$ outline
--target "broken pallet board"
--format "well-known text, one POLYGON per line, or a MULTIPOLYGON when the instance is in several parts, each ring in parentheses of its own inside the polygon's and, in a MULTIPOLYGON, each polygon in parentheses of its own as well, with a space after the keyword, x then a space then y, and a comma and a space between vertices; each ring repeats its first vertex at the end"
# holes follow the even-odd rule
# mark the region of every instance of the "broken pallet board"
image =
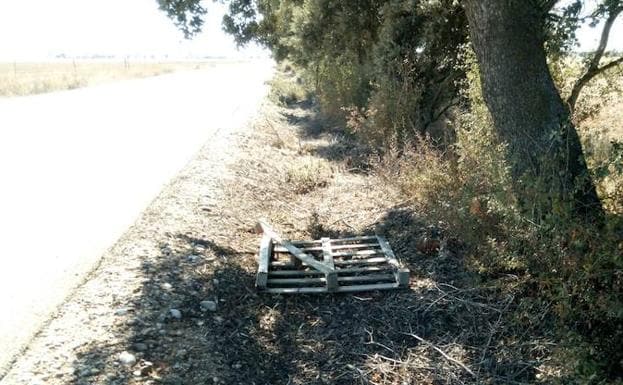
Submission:
POLYGON ((407 288, 409 283, 409 271, 398 261, 386 239, 381 236, 367 236, 331 239, 326 237, 319 240, 291 241, 284 239, 267 224, 259 222, 264 234, 260 248, 260 261, 256 283, 259 291, 270 293, 304 293, 353 292, 407 288), (269 247, 266 238, 270 238, 271 244, 269 247))

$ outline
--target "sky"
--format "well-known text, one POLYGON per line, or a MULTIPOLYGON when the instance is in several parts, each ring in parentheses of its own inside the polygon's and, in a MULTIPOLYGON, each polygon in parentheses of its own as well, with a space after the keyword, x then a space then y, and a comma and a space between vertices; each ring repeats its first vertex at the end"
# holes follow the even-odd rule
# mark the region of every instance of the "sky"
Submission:
POLYGON ((223 4, 205 2, 209 10, 204 27, 204 32, 192 41, 185 40, 182 34, 158 7, 155 0, 0 0, 0 59, 5 61, 36 60, 51 58, 61 54, 71 57, 97 54, 122 56, 147 56, 154 55, 160 57, 167 55, 174 58, 184 58, 190 55, 199 56, 219 56, 236 57, 262 54, 266 57, 267 53, 256 46, 248 47, 243 50, 237 50, 232 38, 221 30, 221 20, 226 8, 223 4))
MULTIPOLYGON (((578 31, 577 35, 580 51, 592 51, 596 49, 600 39, 603 26, 603 22, 593 28, 592 28, 586 24, 578 31)), ((620 15, 615 22, 610 32, 608 43, 607 50, 623 51, 623 15, 620 15)), ((583 10, 581 16, 587 16, 591 10, 595 9, 597 2, 596 0, 585 0, 585 5, 583 10)), ((563 6, 571 2, 573 0, 563 0, 558 3, 558 7, 563 6)))
MULTIPOLYGON (((150 56, 176 58, 211 56, 239 57, 259 55, 269 56, 267 52, 254 45, 238 51, 232 39, 221 30, 221 20, 226 9, 224 5, 210 1, 205 2, 209 10, 203 33, 192 41, 187 41, 168 18, 157 7, 156 0, 0 0, 0 61, 44 60, 63 54, 69 57, 94 55, 137 56, 150 56)), ((585 27, 579 32, 580 50, 592 50, 597 46, 600 28, 585 27)), ((609 49, 623 50, 623 20, 617 20, 610 37, 609 49)), ((596 0, 586 0, 590 3, 596 0)))
MULTIPOLYGON (((580 50, 585 51, 592 51, 596 49, 598 45, 603 24, 603 23, 593 28, 585 26, 577 32, 577 36, 580 46, 580 50)), ((607 50, 623 51, 623 15, 617 19, 610 32, 607 50)))

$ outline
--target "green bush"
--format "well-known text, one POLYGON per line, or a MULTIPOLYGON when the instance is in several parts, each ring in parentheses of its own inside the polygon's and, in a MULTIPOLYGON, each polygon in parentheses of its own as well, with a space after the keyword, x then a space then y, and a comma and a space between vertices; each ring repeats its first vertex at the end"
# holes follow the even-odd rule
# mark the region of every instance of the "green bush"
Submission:
POLYGON ((447 236, 463 241, 467 265, 491 284, 504 284, 496 279, 512 272, 523 286, 520 308, 509 315, 517 329, 526 328, 547 314, 558 327, 553 331, 560 342, 552 364, 559 368, 562 383, 605 383, 605 379, 615 380, 623 371, 623 284, 623 218, 622 213, 623 145, 614 141, 602 155, 589 154, 595 179, 608 212, 608 222, 604 228, 592 228, 584 223, 573 223, 563 213, 549 216, 537 224, 524 217, 516 207, 505 157, 505 145, 499 142, 493 133, 491 122, 481 97, 477 71, 468 70, 464 94, 470 102, 456 121, 457 144, 449 151, 442 151, 427 139, 421 139, 416 146, 397 157, 388 156, 379 171, 388 176, 387 180, 397 184, 405 196, 429 223, 442 223, 447 236))
MULTIPOLYGON (((269 83, 270 87, 270 98, 277 103, 284 105, 290 105, 308 101, 311 97, 311 92, 306 86, 302 79, 297 76, 294 71, 288 71, 280 70, 269 83)), ((282 68, 290 68, 290 64, 282 64, 282 68)))

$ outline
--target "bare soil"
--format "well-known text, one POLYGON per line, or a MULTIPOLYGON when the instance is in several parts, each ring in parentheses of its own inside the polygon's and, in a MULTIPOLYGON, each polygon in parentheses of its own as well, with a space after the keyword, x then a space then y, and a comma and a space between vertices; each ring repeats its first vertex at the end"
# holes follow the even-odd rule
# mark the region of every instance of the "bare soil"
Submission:
POLYGON ((110 250, 87 282, 75 292, 4 379, 3 384, 304 384, 396 384, 533 383, 541 374, 540 359, 550 353, 552 342, 539 334, 540 325, 527 326, 522 335, 505 338, 504 314, 517 304, 515 294, 477 285, 475 277, 464 266, 459 242, 440 237, 429 244, 438 224, 422 223, 419 216, 390 184, 371 172, 368 154, 305 105, 279 107, 267 102, 261 115, 250 126, 233 132, 217 143, 209 143, 165 189, 127 233, 110 250), (358 235, 380 233, 387 237, 396 253, 412 271, 410 290, 339 295, 269 295, 256 293, 254 283, 259 236, 253 231, 257 218, 266 218, 288 237, 296 239, 358 235), (299 193, 287 176, 301 156, 313 157, 327 166, 318 169, 324 182, 299 193), (201 301, 217 301, 216 311, 202 310, 201 301))

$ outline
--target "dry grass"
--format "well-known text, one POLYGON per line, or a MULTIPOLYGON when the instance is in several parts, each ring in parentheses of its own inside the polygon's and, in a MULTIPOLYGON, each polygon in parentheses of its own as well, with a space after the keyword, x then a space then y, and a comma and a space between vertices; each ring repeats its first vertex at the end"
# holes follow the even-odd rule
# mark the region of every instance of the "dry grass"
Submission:
POLYGON ((317 188, 326 187, 331 176, 331 171, 326 161, 309 156, 304 156, 295 160, 286 170, 285 182, 291 186, 298 193, 307 193, 317 188))
MULTIPOLYGON (((602 104, 599 109, 594 115, 588 117, 579 124, 579 128, 585 141, 585 146, 600 160, 605 158, 610 148, 610 142, 614 141, 623 142, 623 95, 615 95, 609 97, 608 103, 602 104)), ((623 89, 623 78, 621 81, 621 89, 623 89)))
POLYGON ((623 167, 621 155, 612 143, 623 143, 623 76, 623 69, 615 69, 599 77, 587 86, 578 103, 584 103, 589 106, 590 114, 585 114, 584 118, 578 122, 578 128, 581 135, 590 166, 594 169, 600 169, 600 178, 597 182, 598 191, 607 210, 619 214, 623 213, 623 167))
POLYGON ((11 63, 0 63, 0 96, 19 96, 44 93, 53 91, 73 89, 86 86, 119 80, 155 76, 182 70, 190 70, 206 68, 216 65, 219 61, 175 62, 136 62, 128 61, 124 62, 92 61, 62 61, 64 62, 34 63, 21 62, 11 63))

